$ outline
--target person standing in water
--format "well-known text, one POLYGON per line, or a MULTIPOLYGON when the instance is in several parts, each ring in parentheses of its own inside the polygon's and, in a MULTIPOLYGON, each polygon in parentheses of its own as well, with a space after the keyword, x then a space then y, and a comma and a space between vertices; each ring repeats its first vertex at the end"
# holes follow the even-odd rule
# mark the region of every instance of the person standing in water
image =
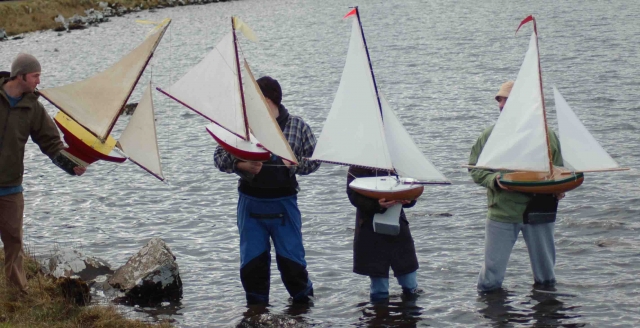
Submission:
POLYGON ((373 225, 374 214, 385 213, 387 209, 397 204, 402 204, 402 208, 410 208, 416 204, 416 200, 388 201, 384 199, 375 199, 364 196, 349 188, 349 184, 356 178, 380 176, 388 172, 351 166, 348 171, 346 192, 352 205, 356 207, 356 216, 353 251, 353 273, 369 276, 370 280, 370 299, 372 303, 380 304, 389 300, 389 268, 393 269, 394 275, 402 289, 403 297, 410 300, 416 296, 418 292, 417 276, 418 262, 414 244, 404 210, 401 210, 399 218, 400 228, 398 235, 394 236, 375 232, 373 225))
MULTIPOLYGON (((478 292, 490 292, 501 288, 507 268, 507 264, 513 247, 521 230, 528 250, 535 285, 549 287, 554 286, 556 282, 554 270, 555 260, 554 230, 558 203, 565 194, 535 194, 516 192, 505 189, 499 182, 501 172, 474 168, 469 170, 473 181, 487 189, 488 211, 485 228, 485 240, 484 263, 478 277, 477 288, 478 292)), ((484 131, 472 148, 469 160, 469 165, 475 165, 494 127, 493 125, 484 131)), ((552 156, 553 166, 563 166, 563 160, 561 154, 559 141, 555 133, 549 129, 549 139, 552 156)), ((495 97, 501 113, 506 103, 515 82, 508 81, 503 84, 495 97)))
POLYGON ((268 76, 256 80, 266 100, 270 113, 275 118, 299 163, 296 167, 274 156, 267 163, 243 161, 235 158, 221 147, 217 147, 214 156, 215 166, 223 172, 236 174, 240 177, 238 187, 239 197, 237 211, 237 223, 240 236, 240 276, 248 304, 268 304, 269 300, 271 254, 270 238, 275 246, 277 266, 280 272, 282 280, 294 303, 308 303, 313 295, 313 285, 308 275, 302 238, 301 215, 297 205, 298 185, 295 174, 306 175, 318 170, 320 162, 307 160, 313 153, 316 144, 316 140, 310 128, 300 117, 291 115, 282 103, 282 91, 278 81, 268 76))

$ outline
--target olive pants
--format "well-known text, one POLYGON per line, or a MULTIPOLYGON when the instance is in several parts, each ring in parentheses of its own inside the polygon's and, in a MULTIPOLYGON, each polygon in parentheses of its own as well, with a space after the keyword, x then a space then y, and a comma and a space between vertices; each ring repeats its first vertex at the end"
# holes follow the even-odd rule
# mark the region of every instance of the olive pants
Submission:
POLYGON ((4 252, 5 258, 4 265, 5 275, 8 282, 21 290, 25 290, 27 285, 26 276, 23 267, 23 261, 24 255, 22 247, 23 237, 23 220, 24 200, 22 192, 3 196, 0 196, 0 238, 4 245, 4 252))

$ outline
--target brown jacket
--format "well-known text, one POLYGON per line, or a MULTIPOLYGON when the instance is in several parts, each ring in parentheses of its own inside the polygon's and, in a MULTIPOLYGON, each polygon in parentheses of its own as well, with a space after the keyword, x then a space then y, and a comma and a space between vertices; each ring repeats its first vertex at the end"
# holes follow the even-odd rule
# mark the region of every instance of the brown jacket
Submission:
POLYGON ((0 187, 9 187, 21 185, 24 172, 24 157, 25 145, 29 137, 40 147, 41 151, 49 157, 54 158, 64 147, 55 124, 42 105, 38 100, 39 95, 35 93, 24 94, 22 99, 14 107, 10 109, 9 101, 3 87, 8 80, 0 77, 0 187))

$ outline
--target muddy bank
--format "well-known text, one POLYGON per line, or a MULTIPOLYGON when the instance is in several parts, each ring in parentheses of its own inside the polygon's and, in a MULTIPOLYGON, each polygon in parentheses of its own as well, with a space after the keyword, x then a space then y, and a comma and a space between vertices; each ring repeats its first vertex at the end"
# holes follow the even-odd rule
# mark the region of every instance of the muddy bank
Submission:
POLYGON ((35 1, 0 1, 0 41, 12 39, 22 33, 52 29, 60 31, 72 29, 79 29, 108 21, 109 17, 126 15, 126 14, 143 10, 154 10, 168 7, 205 4, 215 2, 221 2, 229 0, 126 0, 114 2, 91 0, 37 0, 35 1))

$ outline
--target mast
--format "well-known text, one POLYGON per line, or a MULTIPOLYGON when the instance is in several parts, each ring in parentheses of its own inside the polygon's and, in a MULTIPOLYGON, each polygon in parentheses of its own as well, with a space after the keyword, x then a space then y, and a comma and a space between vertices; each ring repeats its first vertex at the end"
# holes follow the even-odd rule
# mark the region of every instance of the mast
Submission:
POLYGON ((236 66, 239 86, 240 96, 241 96, 242 108, 245 126, 245 140, 250 141, 249 132, 248 120, 247 116, 244 96, 243 87, 239 62, 238 50, 237 43, 237 39, 235 31, 235 20, 233 16, 231 18, 233 36, 233 40, 235 52, 236 66))
POLYGON ((546 114, 545 98, 544 97, 542 77, 541 68, 539 46, 538 37, 537 26, 535 18, 531 16, 533 23, 534 32, 536 36, 536 44, 538 60, 539 82, 541 98, 542 100, 543 115, 544 121, 545 135, 547 148, 549 161, 549 173, 551 174, 553 171, 553 162, 550 144, 548 126, 546 114))
POLYGON ((383 117, 382 118, 384 122, 384 119, 382 111, 382 107, 378 90, 376 81, 371 62, 367 44, 366 41, 359 14, 358 6, 355 6, 356 14, 361 33, 362 38, 364 45, 371 74, 373 82, 379 108, 381 117, 383 117))
MULTIPOLYGON (((135 83, 132 85, 127 97, 125 99, 118 114, 114 117, 106 133, 104 138, 99 138, 103 143, 107 140, 118 119, 124 110, 127 103, 137 84, 142 76, 142 75, 152 58, 154 53, 164 34, 171 21, 169 21, 163 29, 160 36, 157 40, 153 47, 153 51, 149 55, 144 65, 138 74, 135 83)), ((93 132, 87 129, 91 133, 95 135, 93 132)))

